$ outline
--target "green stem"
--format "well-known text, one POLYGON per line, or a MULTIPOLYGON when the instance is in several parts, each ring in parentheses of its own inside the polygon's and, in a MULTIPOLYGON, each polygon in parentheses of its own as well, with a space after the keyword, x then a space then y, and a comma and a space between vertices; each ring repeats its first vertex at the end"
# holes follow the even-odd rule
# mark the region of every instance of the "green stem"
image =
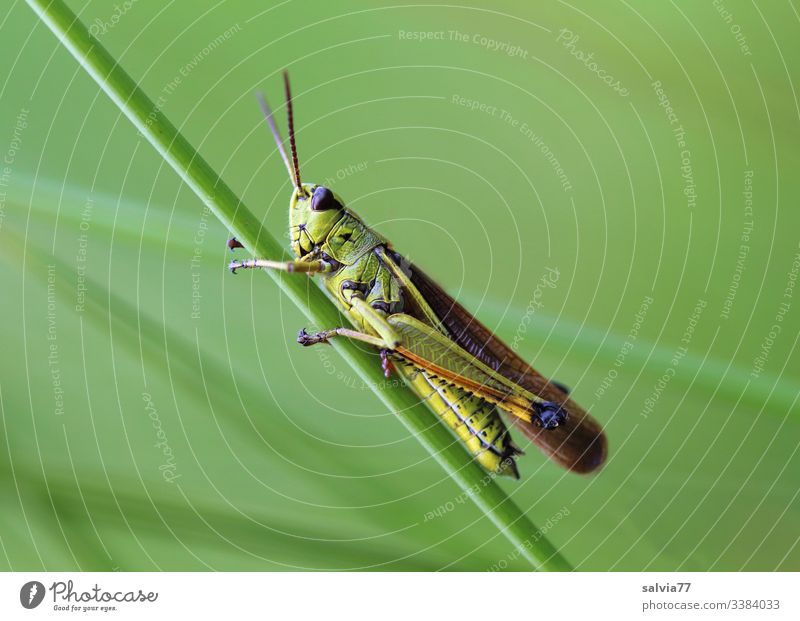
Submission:
MULTIPOLYGON (((27 0, 27 2, 83 67, 186 183, 254 256, 278 258, 285 254, 280 243, 265 230, 242 202, 160 111, 108 52, 104 49, 72 11, 60 0, 27 0)), ((380 367, 373 358, 346 340, 335 342, 334 347, 442 466, 449 475, 534 567, 540 570, 569 571, 571 566, 503 491, 468 455, 442 424, 434 424, 433 415, 409 389, 394 390, 384 384, 380 367)), ((278 285, 315 326, 336 326, 342 321, 339 312, 318 287, 306 287, 305 279, 285 277, 270 271, 278 285)))

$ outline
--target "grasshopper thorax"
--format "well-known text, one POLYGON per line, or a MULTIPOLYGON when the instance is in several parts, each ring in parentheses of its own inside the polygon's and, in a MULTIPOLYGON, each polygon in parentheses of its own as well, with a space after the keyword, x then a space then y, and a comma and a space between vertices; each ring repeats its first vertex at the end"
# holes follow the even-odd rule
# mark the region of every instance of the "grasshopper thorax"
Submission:
POLYGON ((326 240, 330 232, 345 214, 344 206, 340 198, 325 186, 314 184, 303 184, 300 189, 294 189, 290 202, 290 229, 292 249, 296 256, 302 257, 320 247, 326 240))

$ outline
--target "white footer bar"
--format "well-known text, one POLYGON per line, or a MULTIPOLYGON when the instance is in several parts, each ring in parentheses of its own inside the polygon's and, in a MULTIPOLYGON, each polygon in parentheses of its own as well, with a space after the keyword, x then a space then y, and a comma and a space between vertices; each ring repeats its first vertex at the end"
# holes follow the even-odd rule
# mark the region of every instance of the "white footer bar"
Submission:
POLYGON ((536 574, 525 573, 51 573, 8 573, 0 575, 0 619, 121 619, 185 619, 187 614, 199 614, 201 618, 248 619, 383 620, 445 619, 474 617, 488 619, 616 619, 800 619, 798 574, 786 573, 613 573, 536 574))

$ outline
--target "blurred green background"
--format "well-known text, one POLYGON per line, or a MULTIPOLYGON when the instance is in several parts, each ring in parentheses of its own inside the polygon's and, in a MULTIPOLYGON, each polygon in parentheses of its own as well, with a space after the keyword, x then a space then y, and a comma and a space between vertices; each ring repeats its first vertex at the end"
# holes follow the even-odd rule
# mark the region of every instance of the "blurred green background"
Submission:
MULTIPOLYGON (((271 230, 285 239, 289 185, 252 93, 263 88, 277 108, 282 98, 279 71, 288 67, 293 79, 303 180, 329 183, 360 214, 544 373, 572 386, 576 398, 607 426, 611 460, 598 476, 583 478, 560 471, 531 447, 520 462, 522 481, 500 483, 573 563, 582 570, 799 570, 800 566, 798 356, 800 237, 798 208, 800 19, 791 3, 697 2, 462 3, 458 6, 377 2, 282 2, 256 9, 253 2, 69 3, 118 60, 271 230), (540 282, 558 269, 552 287, 540 282)), ((529 569, 507 542, 332 350, 299 348, 293 340, 305 320, 262 274, 228 275, 225 231, 22 2, 16 1, 0 19, 0 53, 5 61, 0 96, 0 246, 3 353, 0 371, 0 567, 9 570, 276 570, 299 569, 451 570, 529 569)))

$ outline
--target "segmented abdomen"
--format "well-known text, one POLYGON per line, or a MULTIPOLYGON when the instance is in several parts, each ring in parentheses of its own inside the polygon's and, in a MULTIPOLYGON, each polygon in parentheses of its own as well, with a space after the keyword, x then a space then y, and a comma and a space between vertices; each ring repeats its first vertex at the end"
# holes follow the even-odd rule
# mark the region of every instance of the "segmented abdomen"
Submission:
POLYGON ((519 475, 514 458, 520 452, 513 446, 509 432, 495 406, 455 385, 414 366, 402 358, 393 357, 398 372, 402 373, 416 392, 428 405, 457 435, 482 466, 492 473, 509 475, 519 479, 519 475))

